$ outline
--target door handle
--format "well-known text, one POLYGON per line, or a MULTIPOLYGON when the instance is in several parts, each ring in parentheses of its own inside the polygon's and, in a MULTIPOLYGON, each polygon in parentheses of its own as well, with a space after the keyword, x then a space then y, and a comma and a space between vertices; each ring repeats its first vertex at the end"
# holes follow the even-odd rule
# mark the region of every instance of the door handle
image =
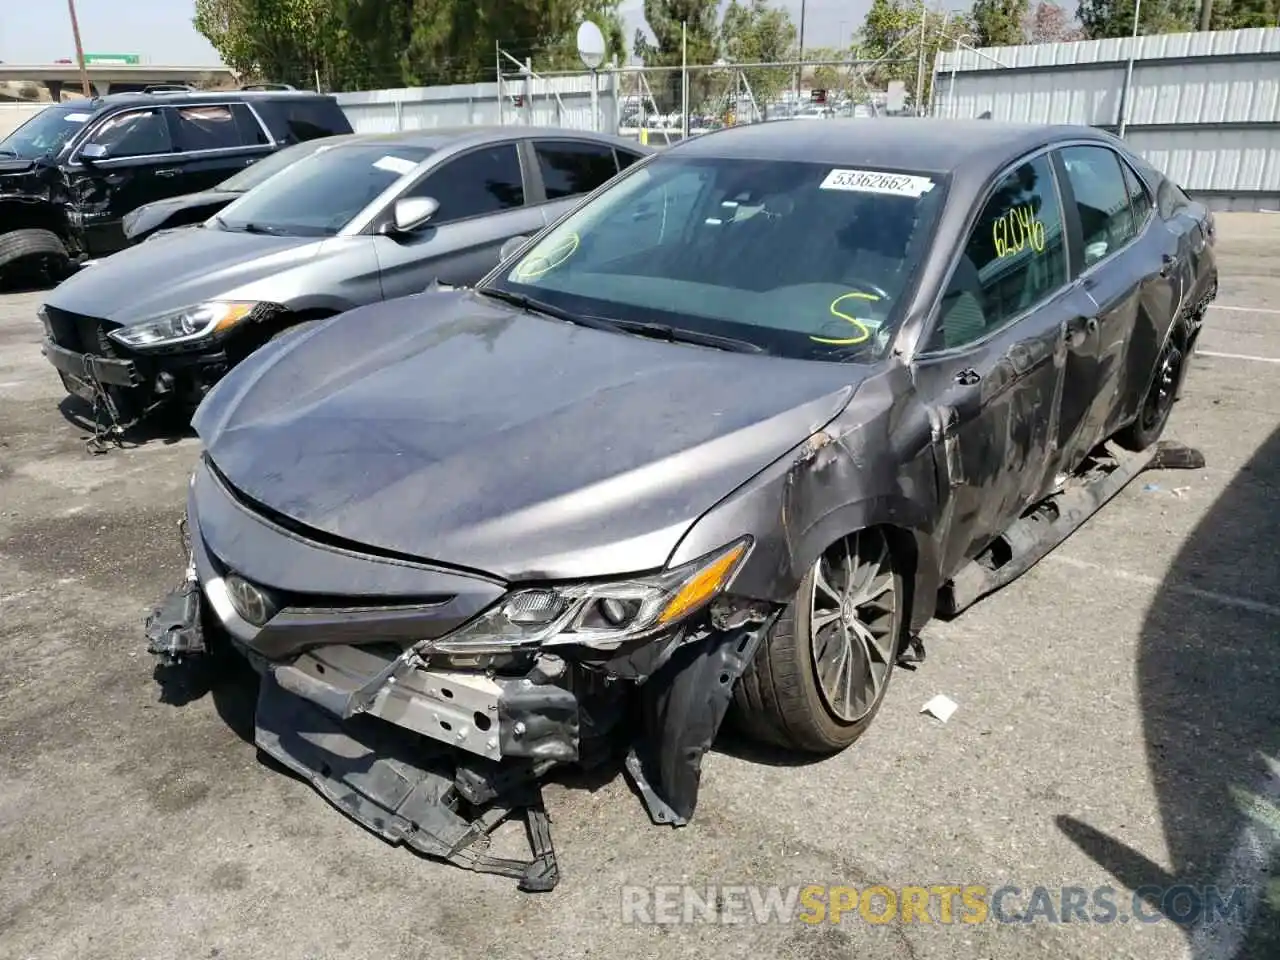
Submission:
POLYGON ((173 177, 180 173, 180 168, 164 168, 155 170, 155 175, 162 177, 173 177))
POLYGON ((954 376, 954 381, 958 384, 968 386, 977 384, 981 380, 981 376, 977 371, 972 368, 967 368, 957 372, 954 376))

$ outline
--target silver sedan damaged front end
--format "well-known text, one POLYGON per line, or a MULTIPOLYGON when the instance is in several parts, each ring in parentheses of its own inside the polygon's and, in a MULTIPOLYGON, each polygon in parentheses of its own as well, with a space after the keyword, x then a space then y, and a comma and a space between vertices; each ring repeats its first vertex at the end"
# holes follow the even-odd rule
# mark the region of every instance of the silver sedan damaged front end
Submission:
POLYGON ((686 565, 624 579, 513 585, 476 571, 453 569, 406 557, 370 553, 289 521, 237 491, 206 457, 193 475, 184 527, 188 564, 184 582, 161 602, 146 621, 148 650, 169 666, 231 649, 249 660, 261 676, 255 719, 255 745, 308 782, 339 809, 384 839, 473 870, 515 877, 523 891, 551 890, 559 877, 540 785, 553 767, 594 767, 619 757, 655 824, 687 824, 696 806, 701 764, 725 716, 734 687, 778 613, 777 606, 732 595, 732 581, 753 548, 750 538, 740 539, 686 565), (523 813, 532 854, 526 861, 489 855, 488 836, 503 821, 523 813))

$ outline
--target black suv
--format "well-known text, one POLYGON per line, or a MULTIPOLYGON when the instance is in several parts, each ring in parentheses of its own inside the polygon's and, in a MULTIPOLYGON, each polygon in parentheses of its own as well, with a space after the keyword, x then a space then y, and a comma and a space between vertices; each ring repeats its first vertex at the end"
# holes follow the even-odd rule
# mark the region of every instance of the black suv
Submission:
POLYGON ((0 280, 27 267, 42 269, 53 281, 62 278, 78 262, 112 253, 128 244, 121 226, 124 216, 143 203, 207 189, 272 152, 301 141, 353 132, 348 120, 333 96, 299 91, 238 91, 200 93, 194 91, 126 93, 52 104, 0 141, 0 280))

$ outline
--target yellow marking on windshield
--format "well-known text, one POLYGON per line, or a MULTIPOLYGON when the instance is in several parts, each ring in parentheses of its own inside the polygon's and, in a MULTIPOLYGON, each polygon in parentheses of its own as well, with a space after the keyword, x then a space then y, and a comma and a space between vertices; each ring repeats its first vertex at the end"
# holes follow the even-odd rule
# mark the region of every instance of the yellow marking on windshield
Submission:
POLYGON ((832 345, 856 345, 864 342, 871 337, 871 330, 859 319, 838 309, 839 304, 848 299, 858 299, 870 301, 878 301, 881 297, 862 292, 851 292, 842 295, 833 300, 829 308, 832 315, 852 325, 859 331, 858 335, 850 338, 825 338, 814 336, 810 336, 811 341, 832 345))
POLYGON ((515 278, 519 281, 524 281, 538 279, 566 262, 577 250, 580 245, 580 235, 571 232, 565 238, 554 245, 544 254, 530 254, 515 268, 515 278))

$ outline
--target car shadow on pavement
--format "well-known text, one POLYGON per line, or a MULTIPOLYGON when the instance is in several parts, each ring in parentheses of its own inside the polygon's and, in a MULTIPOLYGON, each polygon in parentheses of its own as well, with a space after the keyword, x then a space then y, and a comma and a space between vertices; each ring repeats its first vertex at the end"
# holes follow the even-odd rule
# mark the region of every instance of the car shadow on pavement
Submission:
POLYGON ((164 411, 160 411, 115 437, 107 434, 111 419, 104 411, 95 416, 95 411, 90 404, 78 397, 67 395, 58 404, 59 411, 67 422, 85 433, 83 438, 87 444, 99 437, 104 450, 113 447, 131 448, 157 442, 167 446, 175 444, 196 435, 190 424, 190 416, 164 411))
POLYGON ((1280 879, 1271 874, 1280 863, 1280 619, 1276 617, 1274 594, 1232 605, 1214 597, 1249 596, 1239 582, 1273 586, 1280 583, 1280 433, 1277 429, 1238 474, 1189 537, 1170 568, 1144 622, 1138 654, 1137 682, 1151 779, 1164 832, 1170 870, 1160 866, 1165 851, 1140 851, 1075 817, 1058 816, 1057 825, 1076 845, 1148 904, 1144 913, 1162 912, 1186 931, 1192 960, 1280 958, 1280 879), (1240 922, 1213 922, 1210 886, 1230 907, 1233 895, 1245 909, 1234 917, 1253 916, 1246 930, 1240 922))

